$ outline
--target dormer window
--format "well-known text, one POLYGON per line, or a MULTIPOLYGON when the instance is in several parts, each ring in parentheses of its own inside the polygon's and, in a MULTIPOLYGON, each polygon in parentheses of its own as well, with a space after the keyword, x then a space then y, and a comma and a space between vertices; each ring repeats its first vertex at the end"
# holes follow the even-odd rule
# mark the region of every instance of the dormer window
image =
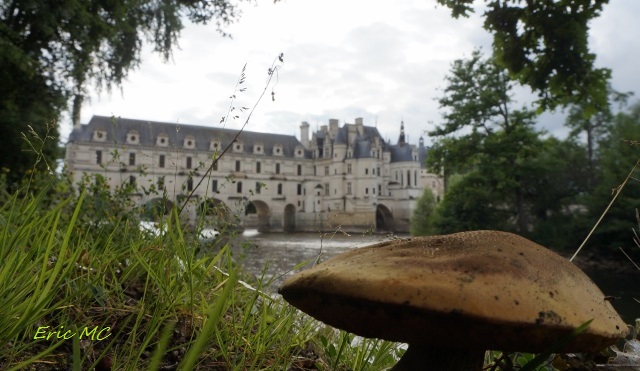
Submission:
POLYGON ((243 143, 239 141, 236 141, 233 145, 233 152, 234 152, 238 153, 243 151, 243 143))
POLYGON ((274 155, 278 156, 282 156, 283 154, 283 149, 281 144, 277 144, 274 146, 273 153, 274 155))
POLYGON ((105 130, 101 128, 97 129, 93 132, 93 140, 95 141, 102 142, 106 141, 106 139, 107 135, 105 130))
POLYGON ((164 146, 162 147, 168 146, 169 140, 168 135, 164 133, 158 135, 156 144, 159 146, 164 146))
POLYGON ((219 141, 217 140, 211 140, 210 145, 210 150, 213 151, 221 150, 221 145, 219 141))
POLYGON ((185 137, 183 144, 184 147, 187 148, 191 149, 195 148, 195 139, 193 136, 189 135, 185 137))
POLYGON ((296 146, 295 151, 295 157, 298 158, 303 158, 304 156, 304 150, 302 146, 296 146))
POLYGON ((132 130, 128 132, 126 141, 127 141, 128 144, 139 144, 139 135, 137 131, 136 130, 132 130))
POLYGON ((253 152, 255 154, 263 154, 264 152, 264 147, 262 143, 257 143, 254 145, 253 152))

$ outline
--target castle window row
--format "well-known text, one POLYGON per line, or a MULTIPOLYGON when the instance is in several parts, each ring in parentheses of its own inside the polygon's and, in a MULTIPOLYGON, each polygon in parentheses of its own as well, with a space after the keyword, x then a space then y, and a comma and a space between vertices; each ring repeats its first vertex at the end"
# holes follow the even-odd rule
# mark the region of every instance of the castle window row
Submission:
MULTIPOLYGON (((163 132, 158 134, 155 141, 155 145, 159 147, 166 147, 175 146, 175 143, 170 143, 169 135, 163 132)), ((141 144, 140 139, 140 133, 136 130, 132 130, 128 132, 125 140, 126 144, 135 145, 141 144)), ((107 131, 102 128, 94 129, 92 140, 96 142, 106 142, 107 136, 107 131)), ((196 145, 197 141, 195 137, 191 135, 187 135, 181 144, 183 148, 190 149, 196 149, 196 145)), ((209 141, 209 150, 214 151, 219 151, 224 149, 220 140, 214 138, 209 141)), ((265 154, 265 148, 263 143, 259 142, 253 145, 253 154, 260 155, 265 154)), ((237 140, 232 147, 232 152, 237 153, 243 153, 245 149, 242 141, 237 140)), ((273 156, 284 156, 285 152, 282 144, 275 144, 272 153, 273 156)), ((300 158, 304 157, 304 150, 300 147, 295 149, 294 153, 294 157, 300 158)))
MULTIPOLYGON (((167 154, 158 154, 156 158, 158 160, 151 163, 143 161, 142 163, 139 163, 138 154, 135 152, 130 152, 125 154, 128 166, 135 166, 140 164, 150 166, 156 165, 159 168, 167 168, 167 154)), ((194 169, 194 158, 191 156, 186 156, 179 160, 180 166, 185 169, 194 169)), ((235 172, 246 171, 249 164, 239 160, 234 160, 233 164, 235 172)), ((105 163, 104 150, 95 150, 95 164, 100 165, 105 163)), ((253 170, 258 174, 262 173, 264 169, 263 163, 260 161, 256 161, 253 170)), ((281 174, 282 170, 282 166, 281 163, 275 162, 271 168, 275 174, 281 174)), ((299 176, 303 175, 303 164, 295 164, 295 174, 299 176)), ((213 170, 218 171, 220 161, 215 161, 213 164, 213 170)), ((177 159, 169 156, 174 167, 177 159)), ((148 157, 143 154, 142 157, 148 157)), ((117 163, 115 160, 113 163, 117 163)))

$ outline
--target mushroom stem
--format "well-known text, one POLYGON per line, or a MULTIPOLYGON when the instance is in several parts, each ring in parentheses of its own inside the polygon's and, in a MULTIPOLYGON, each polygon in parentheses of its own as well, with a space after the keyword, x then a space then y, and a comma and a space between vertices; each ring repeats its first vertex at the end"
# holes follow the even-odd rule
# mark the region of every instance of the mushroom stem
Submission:
POLYGON ((485 351, 444 348, 436 348, 432 346, 414 344, 410 344, 403 356, 399 361, 392 369, 392 371, 425 370, 430 370, 437 371, 441 370, 452 371, 459 371, 482 370, 484 362, 485 351))

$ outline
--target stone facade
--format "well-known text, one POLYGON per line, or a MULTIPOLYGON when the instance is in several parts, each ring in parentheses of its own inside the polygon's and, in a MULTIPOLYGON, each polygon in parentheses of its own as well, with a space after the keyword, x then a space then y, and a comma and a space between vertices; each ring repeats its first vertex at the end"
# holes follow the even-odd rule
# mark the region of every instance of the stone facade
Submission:
POLYGON ((267 231, 305 231, 334 230, 339 227, 345 230, 407 231, 411 214, 423 189, 430 188, 438 200, 443 194, 443 178, 425 171, 424 162, 427 151, 421 138, 418 146, 406 144, 403 123, 397 144, 386 143, 375 127, 365 126, 360 117, 354 123, 341 125, 333 118, 310 136, 308 122, 301 125, 301 142, 295 136, 244 131, 236 138, 238 130, 95 116, 87 124, 75 127, 70 136, 66 153, 67 169, 77 181, 86 173, 104 175, 112 189, 126 183, 134 183, 141 188, 160 190, 158 195, 136 195, 137 201, 147 203, 163 197, 172 202, 180 202, 194 188, 207 171, 214 158, 218 159, 216 166, 195 191, 193 201, 186 209, 189 220, 195 220, 206 205, 224 205, 232 211, 238 212, 242 226, 267 231), (222 151, 230 145, 229 150, 221 156, 222 151))

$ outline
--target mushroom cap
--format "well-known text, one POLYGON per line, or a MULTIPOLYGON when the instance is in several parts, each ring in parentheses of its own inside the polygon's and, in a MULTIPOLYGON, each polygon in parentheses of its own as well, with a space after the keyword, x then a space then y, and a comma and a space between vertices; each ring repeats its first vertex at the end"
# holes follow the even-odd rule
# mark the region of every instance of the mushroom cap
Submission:
POLYGON ((628 328, 596 285, 577 267, 561 256, 529 240, 514 234, 495 231, 473 231, 441 236, 420 237, 385 242, 343 253, 309 269, 298 273, 285 281, 279 292, 289 303, 325 323, 365 337, 380 338, 393 341, 453 348, 512 351, 541 352, 587 321, 592 320, 591 325, 560 350, 566 352, 599 351, 627 334, 628 328))

